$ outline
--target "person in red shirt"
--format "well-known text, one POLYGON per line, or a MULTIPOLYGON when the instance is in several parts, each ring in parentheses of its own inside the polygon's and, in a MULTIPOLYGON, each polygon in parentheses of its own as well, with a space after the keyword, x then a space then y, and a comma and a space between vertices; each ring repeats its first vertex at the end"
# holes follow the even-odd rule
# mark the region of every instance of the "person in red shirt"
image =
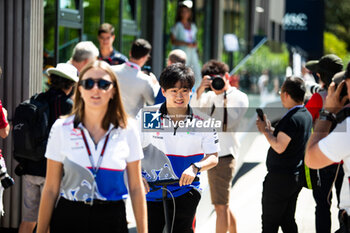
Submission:
MULTIPOLYGON (((339 165, 339 173, 335 182, 336 191, 338 202, 344 173, 341 165, 335 163, 317 171, 319 182, 317 186, 313 186, 313 194, 316 204, 315 221, 316 219, 316 233, 330 233, 331 229, 331 215, 330 210, 332 195, 332 191, 331 191, 334 179, 335 179, 338 167, 339 165)), ((343 62, 339 57, 333 54, 329 54, 322 57, 318 60, 310 61, 306 63, 306 68, 317 75, 320 79, 323 89, 318 92, 313 94, 305 106, 311 114, 314 122, 319 118, 319 112, 323 107, 327 93, 328 88, 332 81, 334 75, 343 70, 343 62)))
POLYGON ((6 138, 8 136, 10 128, 10 126, 7 120, 7 111, 2 105, 1 99, 0 101, 0 135, 2 138, 6 138))
MULTIPOLYGON (((0 137, 2 138, 6 138, 8 136, 10 128, 10 125, 8 124, 7 117, 7 111, 6 109, 2 107, 2 103, 0 99, 0 137)), ((2 70, 0 66, 0 78, 2 75, 2 70)), ((1 153, 1 149, 0 151, 1 153)))
MULTIPOLYGON (((9 135, 10 125, 7 120, 7 110, 4 108, 3 108, 1 100, 0 101, 0 137, 4 139, 9 135)), ((2 150, 0 148, 0 168, 6 168, 4 169, 5 170, 1 169, 1 172, 3 172, 7 170, 6 167, 5 160, 2 154, 2 150)), ((3 207, 2 196, 4 189, 0 183, 0 217, 3 213, 3 207)), ((2 74, 1 66, 0 69, 0 78, 2 74)))

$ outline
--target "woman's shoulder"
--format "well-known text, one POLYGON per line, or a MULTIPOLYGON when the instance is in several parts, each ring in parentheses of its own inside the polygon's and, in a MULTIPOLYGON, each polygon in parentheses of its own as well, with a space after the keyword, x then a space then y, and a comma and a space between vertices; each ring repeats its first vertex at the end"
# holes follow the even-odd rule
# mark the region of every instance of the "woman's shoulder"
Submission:
POLYGON ((174 26, 173 25, 173 30, 180 30, 184 28, 182 23, 180 22, 176 22, 174 26))
POLYGON ((62 127, 73 126, 74 119, 74 115, 69 115, 67 116, 62 116, 56 120, 53 126, 54 127, 62 127))

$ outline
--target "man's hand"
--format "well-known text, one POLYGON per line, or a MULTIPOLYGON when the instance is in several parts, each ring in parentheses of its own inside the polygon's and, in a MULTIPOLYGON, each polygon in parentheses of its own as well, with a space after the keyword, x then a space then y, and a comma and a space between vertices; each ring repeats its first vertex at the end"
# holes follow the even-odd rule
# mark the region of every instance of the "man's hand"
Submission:
POLYGON ((267 118, 265 113, 264 115, 264 121, 262 121, 258 116, 256 122, 257 129, 258 127, 259 132, 263 133, 268 132, 272 130, 271 123, 267 118))
POLYGON ((179 183, 179 186, 182 186, 192 184, 192 183, 196 176, 198 171, 196 170, 198 169, 191 165, 186 169, 185 169, 181 176, 179 183))
POLYGON ((197 89, 197 99, 199 99, 203 92, 204 92, 206 88, 210 88, 212 80, 211 82, 210 77, 211 76, 205 75, 202 79, 200 86, 197 89))
POLYGON ((340 96, 341 90, 342 90, 344 85, 346 85, 344 79, 338 86, 335 90, 335 84, 333 81, 330 85, 328 89, 328 93, 324 104, 324 109, 332 113, 338 113, 344 106, 348 98, 348 96, 344 96, 340 101, 340 96))

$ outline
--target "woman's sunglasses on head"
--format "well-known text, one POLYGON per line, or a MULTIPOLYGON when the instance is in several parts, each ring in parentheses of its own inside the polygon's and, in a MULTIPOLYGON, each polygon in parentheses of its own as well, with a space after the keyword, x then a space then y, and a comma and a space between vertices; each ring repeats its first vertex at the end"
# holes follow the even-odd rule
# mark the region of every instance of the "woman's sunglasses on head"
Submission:
POLYGON ((87 78, 89 79, 81 80, 79 83, 83 88, 87 90, 91 90, 94 87, 95 83, 96 83, 99 89, 104 90, 108 90, 110 86, 111 85, 115 86, 115 83, 113 83, 109 81, 105 80, 101 78, 97 79, 87 78))

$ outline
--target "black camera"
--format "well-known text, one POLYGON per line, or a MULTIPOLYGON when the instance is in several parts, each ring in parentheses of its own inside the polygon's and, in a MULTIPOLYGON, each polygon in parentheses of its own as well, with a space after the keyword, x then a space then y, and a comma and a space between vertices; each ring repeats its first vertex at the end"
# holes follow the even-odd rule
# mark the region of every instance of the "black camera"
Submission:
POLYGON ((14 184, 14 179, 11 177, 10 176, 7 172, 7 171, 6 167, 4 167, 0 165, 0 177, 1 185, 2 185, 4 189, 6 189, 10 187, 14 184))
MULTIPOLYGON (((219 75, 214 75, 210 76, 210 78, 211 82, 212 80, 211 86, 216 90, 220 90, 224 88, 225 84, 225 82, 223 78, 219 75)), ((210 91, 212 89, 208 88, 207 87, 206 91, 210 91)))

